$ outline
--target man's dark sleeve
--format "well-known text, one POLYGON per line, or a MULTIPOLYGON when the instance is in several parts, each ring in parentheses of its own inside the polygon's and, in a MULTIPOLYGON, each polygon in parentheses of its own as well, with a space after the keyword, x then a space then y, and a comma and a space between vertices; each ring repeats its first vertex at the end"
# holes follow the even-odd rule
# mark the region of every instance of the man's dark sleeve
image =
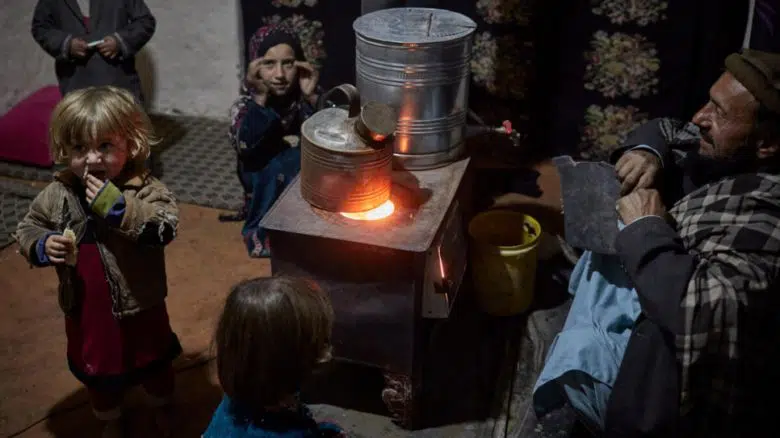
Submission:
POLYGON ((625 270, 633 282, 641 305, 642 313, 633 329, 616 378, 607 408, 604 436, 608 438, 661 437, 676 436, 679 414, 679 395, 680 391, 675 341, 678 333, 683 330, 681 301, 687 289, 696 264, 694 257, 688 254, 676 232, 661 217, 646 217, 631 224, 620 232, 616 241, 616 249, 625 270))
POLYGON ((689 283, 698 262, 685 248, 681 239, 675 230, 662 217, 646 217, 624 228, 618 235, 616 242, 616 250, 625 270, 635 286, 643 314, 666 331, 673 334, 678 334, 683 332, 680 304, 688 288, 689 283))
POLYGON ((626 152, 639 146, 648 147, 659 156, 664 165, 669 162, 670 147, 661 129, 662 118, 657 118, 643 124, 631 131, 628 135, 622 146, 611 154, 610 159, 610 163, 616 163, 621 156, 626 152))

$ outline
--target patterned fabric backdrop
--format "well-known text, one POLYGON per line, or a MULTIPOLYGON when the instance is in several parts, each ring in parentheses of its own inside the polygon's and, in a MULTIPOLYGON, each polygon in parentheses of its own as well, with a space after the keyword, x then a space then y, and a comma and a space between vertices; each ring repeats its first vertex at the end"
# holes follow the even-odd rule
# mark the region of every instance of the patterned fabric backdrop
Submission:
POLYGON ((747 20, 748 2, 740 0, 574 0, 567 3, 566 11, 551 12, 550 50, 555 61, 546 65, 540 73, 548 97, 539 101, 543 113, 546 132, 540 139, 540 146, 551 153, 575 154, 590 159, 603 159, 621 143, 628 131, 648 119, 661 116, 690 118, 697 108, 706 101, 708 89, 720 73, 725 56, 741 47, 747 20))
POLYGON ((470 107, 490 125, 497 125, 506 119, 511 120, 521 131, 527 131, 531 125, 529 118, 529 103, 532 98, 530 91, 535 77, 534 65, 536 56, 535 45, 535 30, 533 26, 536 0, 479 0, 462 3, 462 12, 474 18, 478 25, 475 36, 472 65, 472 83, 470 107))
MULTIPOLYGON (((395 0, 394 6, 440 7, 463 13, 478 22, 473 53, 470 107, 488 123, 497 125, 507 118, 530 136, 529 146, 544 155, 576 154, 595 159, 603 158, 621 142, 627 130, 651 118, 665 116, 687 119, 706 100, 709 87, 720 74, 724 57, 742 46, 749 9, 745 0, 572 0, 565 2, 533 0, 395 0)), ((354 83, 354 35, 351 23, 360 15, 361 1, 329 2, 327 8, 325 0, 242 0, 245 39, 259 26, 271 22, 285 21, 298 29, 307 57, 322 66, 321 84, 326 88, 345 82, 354 83)), ((778 51, 776 0, 756 0, 751 47, 778 51)))
MULTIPOLYGON (((535 62, 533 17, 533 0, 397 0, 394 6, 445 8, 462 13, 477 21, 478 27, 475 38, 470 106, 488 123, 498 125, 507 118, 526 127, 533 71, 531 67, 535 62)), ((360 1, 338 2, 338 8, 333 1, 325 8, 325 0, 275 0, 268 2, 253 0, 242 0, 242 6, 245 42, 257 27, 270 22, 286 21, 299 29, 303 47, 307 56, 322 66, 321 83, 326 88, 345 82, 354 83, 354 37, 352 23, 360 14, 360 1)))

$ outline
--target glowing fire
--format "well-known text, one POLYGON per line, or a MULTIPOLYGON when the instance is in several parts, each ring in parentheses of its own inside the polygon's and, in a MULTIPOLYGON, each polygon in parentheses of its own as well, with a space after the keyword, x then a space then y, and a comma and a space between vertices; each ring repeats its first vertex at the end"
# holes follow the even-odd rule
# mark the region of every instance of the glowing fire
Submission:
POLYGON ((339 213, 343 216, 350 219, 357 220, 371 221, 380 220, 388 217, 393 214, 395 207, 391 200, 387 200, 382 204, 375 208, 364 212, 350 213, 345 212, 339 213))
POLYGON ((443 281, 446 277, 441 251, 441 247, 440 245, 437 249, 438 255, 438 259, 441 277, 443 281))

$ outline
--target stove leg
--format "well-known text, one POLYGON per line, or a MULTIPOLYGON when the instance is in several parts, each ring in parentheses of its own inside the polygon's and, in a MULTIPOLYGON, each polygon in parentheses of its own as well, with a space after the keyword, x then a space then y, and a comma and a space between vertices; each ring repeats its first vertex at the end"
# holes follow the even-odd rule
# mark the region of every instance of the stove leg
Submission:
POLYGON ((394 373, 384 372, 385 386, 381 394, 384 403, 392 415, 395 422, 404 428, 411 429, 415 421, 415 394, 413 382, 410 376, 394 373))

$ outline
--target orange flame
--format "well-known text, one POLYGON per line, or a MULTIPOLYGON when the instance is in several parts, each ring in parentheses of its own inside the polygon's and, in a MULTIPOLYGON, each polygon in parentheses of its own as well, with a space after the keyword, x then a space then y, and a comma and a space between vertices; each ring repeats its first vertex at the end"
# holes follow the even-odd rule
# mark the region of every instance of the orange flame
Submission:
POLYGON ((439 266, 441 277, 442 280, 446 279, 446 275, 443 261, 441 251, 441 247, 440 245, 437 249, 439 266))
POLYGON ((387 200, 379 206, 367 211, 354 213, 342 212, 340 214, 345 217, 353 220, 374 221, 386 218, 393 214, 395 207, 391 200, 387 200))

